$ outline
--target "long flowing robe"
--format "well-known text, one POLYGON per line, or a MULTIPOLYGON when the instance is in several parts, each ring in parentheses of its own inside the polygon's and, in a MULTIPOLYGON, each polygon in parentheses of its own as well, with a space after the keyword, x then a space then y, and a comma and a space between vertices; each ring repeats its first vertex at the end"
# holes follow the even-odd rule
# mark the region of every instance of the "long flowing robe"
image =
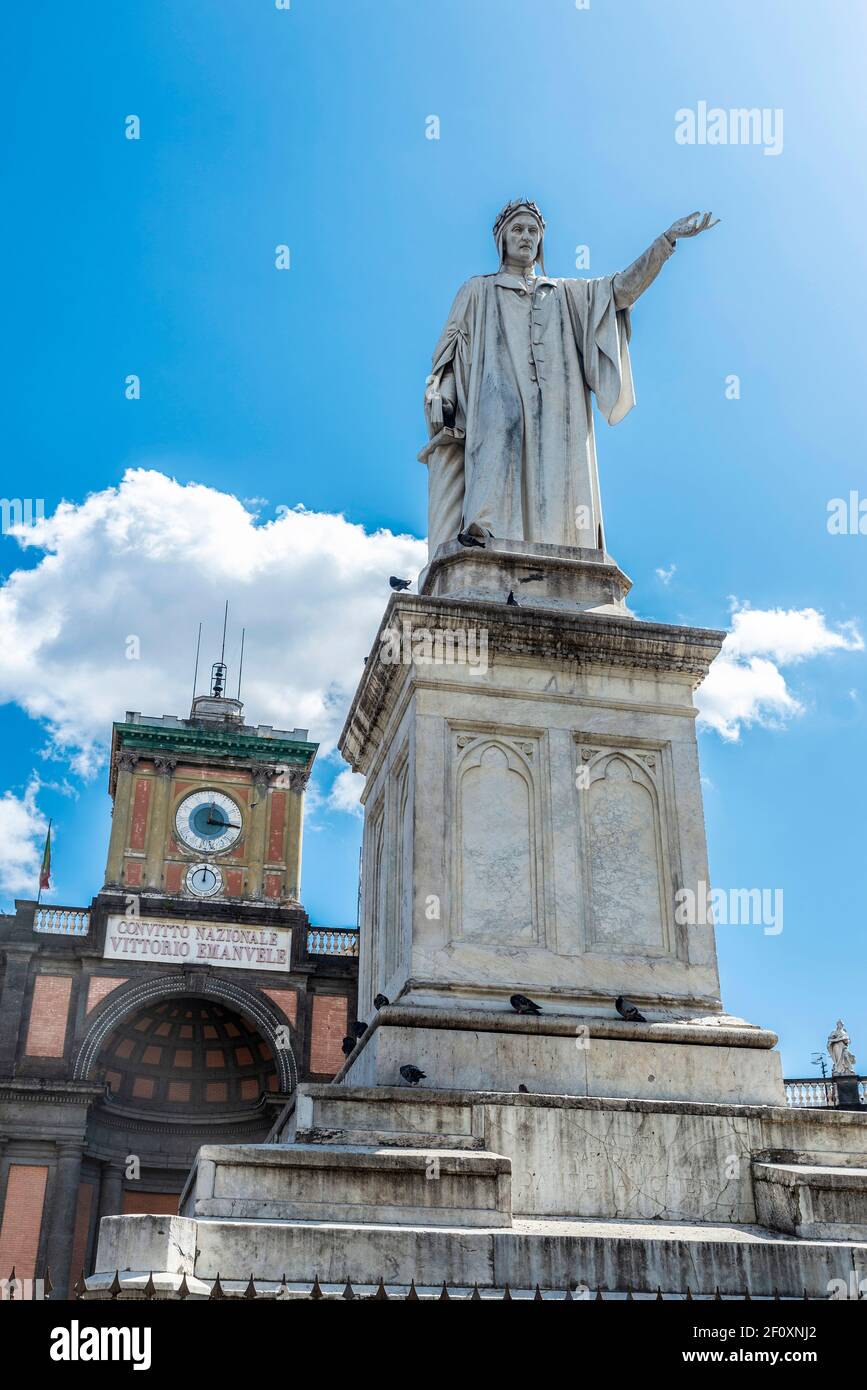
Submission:
POLYGON ((635 402, 629 353, 630 307, 654 278, 675 247, 663 234, 627 271, 596 279, 553 279, 540 274, 527 281, 506 272, 469 279, 459 290, 434 353, 432 374, 442 396, 454 405, 454 422, 444 427, 426 404, 430 441, 419 457, 429 468, 429 551, 432 559, 438 546, 464 530, 505 539, 570 546, 605 548, 593 422, 591 392, 609 425, 621 421, 635 402))

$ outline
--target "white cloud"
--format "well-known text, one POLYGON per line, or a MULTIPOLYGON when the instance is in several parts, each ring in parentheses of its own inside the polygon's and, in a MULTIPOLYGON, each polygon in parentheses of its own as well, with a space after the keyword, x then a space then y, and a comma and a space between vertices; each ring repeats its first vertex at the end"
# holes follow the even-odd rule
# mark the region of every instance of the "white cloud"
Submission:
POLYGON ((36 897, 38 880, 48 821, 36 805, 36 797, 41 784, 37 776, 33 776, 21 797, 8 790, 0 799, 0 895, 12 898, 19 896, 36 897))
POLYGON ((655 573, 658 578, 664 585, 668 586, 677 570, 676 564, 672 563, 668 569, 662 568, 656 568, 655 573))
POLYGON ((803 706, 788 686, 780 667, 795 664, 829 652, 863 650, 865 643, 853 623, 840 624, 836 629, 829 627, 823 615, 813 608, 798 610, 757 610, 733 600, 732 626, 721 652, 696 695, 700 723, 717 731, 724 738, 737 741, 743 728, 755 723, 774 728, 803 712, 803 706))
POLYGON ((415 575, 425 562, 427 549, 421 540, 384 531, 369 534, 340 515, 281 509, 276 519, 260 524, 236 497, 199 484, 182 485, 156 470, 128 470, 119 486, 94 493, 81 504, 62 503, 51 517, 16 532, 20 544, 47 552, 34 568, 15 570, 0 589, 0 700, 14 701, 47 727, 52 753, 69 759, 78 773, 91 776, 103 759, 112 721, 132 709, 148 714, 189 713, 197 622, 204 620, 199 688, 205 690, 211 662, 218 658, 223 602, 230 601, 229 693, 234 693, 240 628, 246 626, 243 691, 247 718, 282 728, 307 727, 325 751, 333 747, 390 592, 387 577, 393 573, 415 575), (127 660, 127 638, 139 638, 140 660, 127 660))
POLYGON ((328 805, 330 809, 360 816, 364 813, 359 799, 365 786, 365 777, 347 768, 338 774, 333 783, 328 798, 328 805))
POLYGON ((732 599, 732 628, 726 640, 726 654, 737 657, 767 656, 782 665, 791 664, 834 650, 863 650, 864 643, 854 623, 840 624, 836 630, 829 628, 823 614, 812 608, 797 610, 757 610, 732 599))

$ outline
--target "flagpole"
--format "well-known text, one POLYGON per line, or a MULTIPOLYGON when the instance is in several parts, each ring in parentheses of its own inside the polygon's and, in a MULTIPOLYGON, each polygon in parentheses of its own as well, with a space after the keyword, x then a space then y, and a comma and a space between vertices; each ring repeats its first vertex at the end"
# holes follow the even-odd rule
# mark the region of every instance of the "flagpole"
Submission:
MULTIPOLYGON (((36 903, 38 907, 41 903, 42 882, 45 859, 45 850, 40 866, 38 891, 36 903)), ((50 833, 53 820, 50 817, 48 825, 46 837, 46 847, 50 846, 50 833)))

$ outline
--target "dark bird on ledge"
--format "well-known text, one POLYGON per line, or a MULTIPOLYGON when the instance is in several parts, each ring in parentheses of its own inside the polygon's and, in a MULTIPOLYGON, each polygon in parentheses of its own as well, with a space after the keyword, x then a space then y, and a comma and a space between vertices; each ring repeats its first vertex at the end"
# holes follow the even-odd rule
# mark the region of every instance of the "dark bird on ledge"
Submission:
POLYGON ((413 1064, 405 1064, 399 1068, 401 1077, 411 1086, 417 1086, 422 1079, 426 1079, 426 1074, 413 1064))
POLYGON ((484 548, 484 541, 466 530, 458 534, 457 539, 459 543, 466 547, 471 547, 484 548))
POLYGON ((520 1083, 518 1087, 518 1092, 522 1094, 529 1094, 528 1087, 524 1083, 520 1083))
POLYGON ((383 993, 377 993, 374 998, 373 1003, 375 1008, 378 1010, 388 1005, 390 1001, 383 993))
POLYGON ((515 597, 514 592, 510 590, 506 602, 508 606, 520 606, 517 599, 515 597))
POLYGON ((510 996, 510 1003, 515 1012, 521 1015, 537 1015, 541 1014, 542 1010, 540 1006, 523 994, 517 993, 510 996))
POLYGON ((356 1039, 351 1036, 344 1036, 342 1043, 342 1051, 344 1056, 348 1057, 354 1051, 356 1044, 356 1039))
POLYGON ((643 1022, 647 1021, 644 1015, 640 1012, 636 1006, 632 1004, 621 995, 615 1000, 615 1007, 618 1013, 624 1020, 632 1022, 643 1022))
POLYGON ((365 1021, 356 1020, 353 1026, 353 1032, 356 1038, 360 1039, 367 1030, 367 1025, 365 1021))
POLYGON ((392 590, 399 592, 409 589, 412 581, 403 579, 392 575, 389 579, 389 584, 392 590))

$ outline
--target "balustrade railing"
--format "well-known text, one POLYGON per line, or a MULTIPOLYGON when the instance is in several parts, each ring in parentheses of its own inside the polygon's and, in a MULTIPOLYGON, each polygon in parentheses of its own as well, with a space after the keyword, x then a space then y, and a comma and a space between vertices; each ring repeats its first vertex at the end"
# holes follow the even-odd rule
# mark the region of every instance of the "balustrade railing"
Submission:
POLYGON ((89 933, 90 915, 89 910, 82 908, 51 905, 38 905, 34 912, 33 930, 42 933, 47 933, 80 936, 85 936, 89 933))
POLYGON ((346 929, 317 927, 308 929, 307 938, 307 949, 309 954, 351 957, 358 957, 358 931, 354 929, 346 929))
MULTIPOLYGON (((833 1077, 821 1078, 812 1077, 784 1079, 787 1105, 796 1108, 836 1108, 838 1104, 838 1096, 836 1083, 833 1077)), ((867 1104, 867 1078, 858 1078, 858 1094, 862 1104, 867 1104)))

